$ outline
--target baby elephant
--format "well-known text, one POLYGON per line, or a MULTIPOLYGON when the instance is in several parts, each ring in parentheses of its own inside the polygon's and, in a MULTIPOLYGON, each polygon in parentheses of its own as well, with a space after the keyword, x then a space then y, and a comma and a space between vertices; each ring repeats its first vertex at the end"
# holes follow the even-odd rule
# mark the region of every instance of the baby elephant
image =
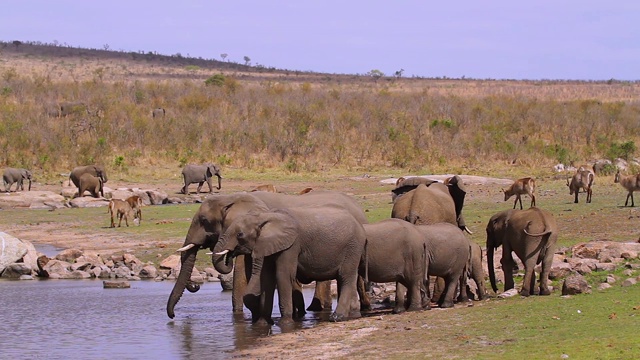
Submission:
POLYGON ((111 223, 110 227, 115 228, 114 215, 119 219, 118 227, 121 227, 121 223, 124 216, 126 225, 128 228, 128 219, 131 215, 133 211, 132 207, 131 207, 127 201, 118 199, 112 199, 109 203, 108 210, 110 214, 111 219, 111 223))
POLYGON ((98 198, 100 194, 103 198, 104 196, 103 185, 103 181, 101 177, 96 177, 88 173, 86 173, 79 177, 79 190, 78 197, 82 197, 85 191, 89 191, 93 197, 98 198))
POLYGON ((9 192, 12 185, 16 183, 16 191, 24 191, 23 180, 28 180, 29 184, 28 190, 31 191, 32 173, 28 170, 24 169, 12 168, 6 168, 3 174, 3 180, 5 187, 5 191, 9 192))
POLYGON ((140 226, 141 220, 141 207, 143 206, 142 201, 142 200, 139 196, 135 195, 129 197, 125 200, 131 208, 133 212, 134 218, 134 222, 136 218, 138 219, 138 223, 140 226))

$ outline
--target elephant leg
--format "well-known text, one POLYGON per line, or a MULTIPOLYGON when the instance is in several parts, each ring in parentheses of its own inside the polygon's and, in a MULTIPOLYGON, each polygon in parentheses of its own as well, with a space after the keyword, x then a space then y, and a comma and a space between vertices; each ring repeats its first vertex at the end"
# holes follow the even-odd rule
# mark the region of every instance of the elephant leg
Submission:
POLYGON ((449 276, 444 279, 445 285, 445 290, 441 296, 438 304, 440 308, 450 308, 454 306, 454 302, 453 300, 458 282, 459 276, 449 276))
POLYGON ((200 181, 198 184, 198 186, 196 192, 198 194, 199 194, 204 183, 204 181, 200 181))
MULTIPOLYGON (((415 311, 422 310, 421 282, 420 279, 415 279, 417 280, 412 281, 410 286, 407 292, 407 298, 406 305, 408 311, 415 311)), ((398 282, 396 286, 398 286, 398 282)), ((397 304, 397 297, 396 302, 397 304)))
POLYGON ((439 301, 439 300, 443 295, 445 291, 446 286, 445 284, 445 280, 441 277, 436 277, 436 280, 434 284, 433 292, 431 296, 431 300, 434 301, 439 301))
POLYGON ((341 321, 350 318, 356 318, 361 316, 360 311, 358 310, 352 310, 351 304, 354 299, 355 301, 357 294, 357 270, 354 265, 354 269, 342 269, 339 273, 337 281, 338 285, 338 303, 336 309, 330 317, 330 320, 335 321, 341 321))
POLYGON ((286 326, 293 323, 293 285, 296 280, 295 278, 295 274, 292 275, 290 271, 282 269, 276 269, 276 278, 279 302, 279 307, 281 318, 279 322, 279 326, 286 326))
POLYGON ((209 193, 212 193, 213 192, 213 188, 211 183, 211 179, 210 177, 206 179, 207 184, 208 184, 209 189, 209 193))
POLYGON ((401 313, 405 311, 405 300, 407 296, 407 289, 402 283, 398 282, 396 282, 396 294, 395 305, 393 311, 393 313, 397 313, 395 314, 401 313))
POLYGON ((314 296, 311 303, 307 309, 307 310, 312 311, 316 311, 331 310, 332 306, 331 289, 331 281, 330 280, 326 281, 316 281, 314 296))
POLYGON ((519 295, 524 296, 528 296, 533 295, 533 289, 532 284, 535 284, 535 275, 534 266, 528 262, 525 265, 525 275, 523 281, 523 285, 519 295))
POLYGON ((460 303, 468 302, 469 300, 468 294, 467 291, 467 283, 466 268, 465 270, 458 280, 459 294, 457 300, 460 303))
POLYGON ((292 297, 293 305, 293 316, 296 318, 303 318, 306 313, 304 305, 304 298, 302 292, 302 284, 296 280, 293 286, 293 299, 292 297))
POLYGON ((188 189, 189 185, 188 183, 184 183, 186 184, 182 187, 181 192, 182 194, 189 195, 189 191, 188 189))
POLYGON ((504 276, 504 291, 510 290, 510 289, 514 288, 513 271, 515 264, 515 262, 512 256, 511 248, 507 244, 503 244, 503 251, 501 261, 502 268, 504 276))
POLYGON ((367 293, 364 279, 360 276, 358 276, 358 278, 357 289, 360 300, 360 310, 363 311, 367 311, 371 310, 371 302, 368 293, 367 293))
POLYGON ((540 277, 540 290, 539 295, 550 295, 551 293, 548 284, 549 275, 553 259, 553 251, 550 249, 546 249, 545 255, 542 261, 542 265, 540 277))

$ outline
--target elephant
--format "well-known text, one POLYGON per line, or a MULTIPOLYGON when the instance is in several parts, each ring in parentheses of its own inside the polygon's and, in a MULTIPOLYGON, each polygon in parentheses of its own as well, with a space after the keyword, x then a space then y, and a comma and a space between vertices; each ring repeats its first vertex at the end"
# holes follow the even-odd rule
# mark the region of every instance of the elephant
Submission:
POLYGON ((413 311, 422 310, 422 298, 423 282, 425 277, 426 251, 422 234, 417 230, 416 226, 403 220, 391 218, 380 221, 376 223, 363 225, 367 239, 366 253, 363 257, 360 266, 360 275, 374 282, 394 282, 402 284, 404 287, 396 285, 396 303, 393 312, 397 314, 406 310, 413 311), (403 301, 405 294, 401 289, 410 289, 407 293, 407 302, 403 301))
POLYGON ((89 191, 94 198, 98 198, 100 194, 100 196, 104 197, 103 182, 102 178, 94 176, 88 173, 86 173, 80 176, 79 183, 79 188, 78 197, 82 197, 85 191, 89 191))
POLYGON ((71 172, 69 176, 69 186, 71 182, 77 187, 79 191, 78 196, 80 197, 84 194, 80 190, 80 177, 84 174, 89 174, 100 178, 102 183, 106 183, 108 179, 107 174, 103 167, 98 165, 88 165, 86 166, 79 166, 74 168, 71 172))
MULTIPOLYGON (((482 248, 476 243, 469 238, 470 248, 470 252, 471 256, 470 261, 470 268, 468 271, 468 276, 473 280, 476 285, 476 292, 477 300, 483 300, 487 296, 487 292, 485 282, 485 276, 483 267, 482 262, 482 248)), ((467 290, 467 294, 471 291, 467 290)))
MULTIPOLYGON (((466 293, 466 275, 469 265, 471 253, 470 244, 468 239, 463 232, 454 225, 447 223, 439 223, 430 225, 417 225, 416 228, 422 235, 426 248, 426 263, 427 275, 425 278, 425 287, 429 290, 429 285, 428 276, 437 276, 444 279, 444 290, 437 301, 440 308, 446 308, 453 307, 456 288, 460 283, 460 295, 457 301, 464 301, 468 300, 466 293)), ((424 307, 429 308, 429 304, 427 301, 424 307)))
MULTIPOLYGON (((198 250, 207 248, 212 250, 217 243, 220 236, 236 218, 252 211, 257 212, 262 212, 277 208, 300 207, 323 205, 333 205, 346 209, 358 222, 363 223, 367 222, 364 212, 353 198, 345 194, 334 191, 314 191, 303 196, 264 192, 240 193, 210 196, 205 199, 193 218, 182 247, 178 250, 181 254, 181 270, 167 302, 167 313, 170 318, 175 317, 174 308, 186 288, 189 292, 196 292, 200 287, 190 282, 191 275, 198 250)), ((234 312, 242 312, 243 306, 243 297, 247 284, 253 260, 248 256, 240 255, 235 258, 232 300, 232 308, 234 312)), ((330 288, 328 283, 316 284, 316 293, 314 301, 317 306, 330 308, 331 304, 330 288)), ((260 313, 254 313, 251 318, 260 318, 260 313)), ((299 308, 297 312, 302 313, 305 308, 299 308)), ((317 310, 310 306, 310 310, 317 310)))
POLYGON ((4 170, 3 176, 3 180, 5 187, 5 192, 10 192, 10 189, 14 182, 16 185, 16 191, 24 191, 23 182, 25 179, 29 181, 29 185, 28 190, 31 191, 32 175, 31 171, 25 169, 19 168, 8 168, 4 170))
POLYGON ((211 179, 214 175, 218 177, 218 184, 217 189, 221 190, 221 182, 222 178, 219 167, 211 163, 208 163, 203 165, 195 165, 191 164, 187 165, 183 168, 182 173, 184 184, 183 188, 181 189, 181 193, 187 195, 189 194, 188 186, 193 183, 198 183, 196 193, 199 193, 205 181, 207 182, 210 194, 213 190, 211 179))
POLYGON ((395 189, 392 192, 397 195, 393 205, 391 217, 398 218, 420 225, 434 224, 440 222, 447 222, 458 225, 459 228, 465 230, 470 233, 470 231, 466 226, 465 221, 462 215, 462 210, 466 193, 466 189, 460 177, 457 175, 448 179, 446 184, 423 178, 412 178, 406 179, 395 189))
POLYGON ((333 206, 317 206, 313 207, 280 209, 268 212, 254 213, 242 216, 235 220, 222 236, 214 248, 213 262, 216 270, 223 274, 231 272, 231 258, 237 254, 251 255, 253 259, 251 275, 243 301, 249 309, 260 308, 264 319, 271 324, 271 311, 274 291, 277 285, 281 317, 279 326, 290 324, 293 320, 292 287, 295 280, 305 283, 338 279, 338 305, 329 318, 333 321, 342 321, 347 319, 360 317, 360 309, 353 306, 357 299, 358 268, 365 249, 367 237, 362 225, 346 210, 333 206), (261 296, 264 292, 265 300, 261 303, 261 296))
POLYGON ((486 242, 489 277, 493 291, 497 293, 494 264, 494 250, 502 245, 503 251, 501 262, 504 275, 504 291, 514 289, 513 270, 515 263, 512 255, 514 251, 524 264, 525 274, 520 295, 529 296, 535 294, 535 274, 534 267, 542 262, 539 295, 549 295, 548 278, 552 263, 558 235, 558 228, 555 220, 551 213, 537 207, 533 207, 525 210, 514 209, 500 212, 491 217, 486 228, 487 238, 486 242))

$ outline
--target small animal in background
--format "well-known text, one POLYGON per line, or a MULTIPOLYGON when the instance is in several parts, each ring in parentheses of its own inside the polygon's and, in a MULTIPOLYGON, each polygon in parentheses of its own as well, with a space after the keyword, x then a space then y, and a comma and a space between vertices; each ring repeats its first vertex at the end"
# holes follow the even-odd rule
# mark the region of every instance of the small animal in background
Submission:
POLYGON ((251 192, 260 191, 268 192, 277 193, 277 190, 275 186, 271 184, 264 184, 266 185, 262 185, 258 186, 252 190, 251 191, 251 192))
POLYGON ((567 178, 567 183, 565 184, 569 187, 570 195, 574 195, 574 203, 578 203, 578 195, 581 189, 584 189, 587 195, 586 203, 591 203, 592 195, 592 187, 594 183, 595 176, 593 171, 589 170, 586 170, 581 167, 573 176, 571 179, 567 178))
POLYGON ((138 196, 134 195, 129 197, 125 200, 128 203, 132 210, 134 215, 134 223, 136 218, 138 219, 138 225, 140 225, 141 221, 141 208, 143 205, 142 199, 138 196))
POLYGON ((312 189, 314 188, 308 187, 299 192, 299 195, 302 195, 310 192, 314 190, 312 189))
POLYGON ((124 216, 126 225, 128 228, 128 220, 129 216, 131 216, 133 211, 131 207, 127 201, 118 199, 112 199, 109 203, 108 209, 111 218, 111 222, 110 226, 111 228, 115 227, 114 216, 119 219, 118 227, 121 227, 121 223, 124 216))
POLYGON ((503 189, 504 197, 504 201, 506 201, 515 194, 516 198, 514 202, 513 209, 515 209, 517 203, 520 202, 520 208, 522 211, 523 207, 521 197, 521 195, 527 194, 531 198, 531 202, 530 207, 534 207, 536 205, 535 194, 535 188, 536 186, 534 178, 529 177, 525 178, 518 179, 507 189, 503 189))
POLYGON ((633 193, 635 191, 640 191, 640 174, 623 176, 621 175, 619 170, 615 173, 614 183, 620 183, 628 192, 624 206, 627 206, 630 198, 631 200, 631 207, 635 206, 634 202, 633 193))

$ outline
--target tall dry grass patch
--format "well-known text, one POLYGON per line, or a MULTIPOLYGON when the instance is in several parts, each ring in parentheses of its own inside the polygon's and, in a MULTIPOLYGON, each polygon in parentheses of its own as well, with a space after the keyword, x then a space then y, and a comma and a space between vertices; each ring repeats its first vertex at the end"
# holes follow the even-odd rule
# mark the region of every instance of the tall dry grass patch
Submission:
POLYGON ((488 162, 516 162, 534 167, 561 162, 580 161, 612 155, 611 149, 628 142, 637 143, 640 135, 639 106, 640 85, 636 83, 608 82, 494 81, 426 79, 381 79, 377 83, 366 77, 318 74, 294 75, 283 72, 235 73, 164 65, 146 64, 118 59, 120 66, 102 61, 79 61, 75 59, 40 61, 30 68, 27 64, 34 59, 3 51, 0 55, 0 149, 0 162, 5 166, 17 166, 40 169, 46 172, 61 172, 79 164, 97 162, 122 170, 128 167, 168 161, 182 163, 210 161, 254 169, 277 167, 289 171, 315 171, 332 166, 373 168, 394 167, 419 170, 434 167, 479 167, 488 162), (67 101, 83 102, 89 110, 62 117, 51 115, 54 108, 67 101), (154 119, 150 112, 157 107, 166 108, 166 116, 154 119), (166 77, 149 79, 149 73, 163 72, 166 77))

